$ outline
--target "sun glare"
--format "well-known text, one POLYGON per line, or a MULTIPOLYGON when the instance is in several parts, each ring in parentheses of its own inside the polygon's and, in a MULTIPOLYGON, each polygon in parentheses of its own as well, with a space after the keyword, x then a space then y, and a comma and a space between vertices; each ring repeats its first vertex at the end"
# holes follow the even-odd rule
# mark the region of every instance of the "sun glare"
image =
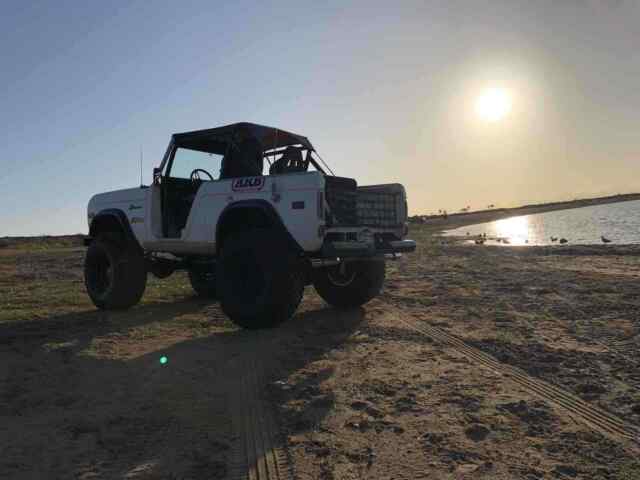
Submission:
POLYGON ((507 92, 501 88, 491 88, 483 92, 476 100, 476 113, 484 120, 494 122, 502 119, 511 111, 511 99, 507 92))
POLYGON ((529 224, 528 217, 524 216, 498 220, 495 224, 496 232, 498 238, 507 239, 510 244, 515 245, 523 245, 528 242, 529 234, 529 224))

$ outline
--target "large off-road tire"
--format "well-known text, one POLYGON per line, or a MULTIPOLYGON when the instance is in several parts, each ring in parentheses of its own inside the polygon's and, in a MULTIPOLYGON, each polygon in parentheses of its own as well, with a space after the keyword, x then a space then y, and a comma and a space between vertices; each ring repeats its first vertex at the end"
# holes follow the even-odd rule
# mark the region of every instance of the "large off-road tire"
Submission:
POLYGON ((143 253, 132 248, 123 247, 118 243, 105 238, 99 238, 90 244, 86 253, 84 269, 85 285, 90 298, 96 307, 107 310, 129 308, 139 302, 146 288, 147 276, 143 253))
POLYGON ((290 318, 297 308, 302 298, 305 282, 303 265, 297 253, 278 230, 266 228, 233 233, 226 239, 217 265, 217 288, 222 310, 235 323, 243 328, 254 329, 273 327, 290 318))
POLYGON ((382 288, 385 278, 385 259, 368 259, 366 260, 350 261, 340 265, 315 269, 313 273, 313 284, 319 295, 330 305, 341 308, 350 308, 362 305, 378 295, 382 288))
POLYGON ((188 274, 191 285, 194 291, 201 297, 211 299, 217 299, 217 282, 215 273, 208 267, 193 267, 189 269, 188 274))

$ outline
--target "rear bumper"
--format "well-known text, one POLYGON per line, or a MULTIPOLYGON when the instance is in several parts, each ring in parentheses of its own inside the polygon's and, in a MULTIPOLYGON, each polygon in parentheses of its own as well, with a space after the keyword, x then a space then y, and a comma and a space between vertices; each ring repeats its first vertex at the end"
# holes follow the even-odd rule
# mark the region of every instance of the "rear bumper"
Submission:
POLYGON ((355 257, 369 257, 379 255, 387 254, 406 253, 415 251, 416 247, 416 242, 412 240, 393 240, 377 246, 371 243, 352 241, 338 241, 326 242, 322 248, 322 253, 324 257, 338 257, 342 258, 355 257))

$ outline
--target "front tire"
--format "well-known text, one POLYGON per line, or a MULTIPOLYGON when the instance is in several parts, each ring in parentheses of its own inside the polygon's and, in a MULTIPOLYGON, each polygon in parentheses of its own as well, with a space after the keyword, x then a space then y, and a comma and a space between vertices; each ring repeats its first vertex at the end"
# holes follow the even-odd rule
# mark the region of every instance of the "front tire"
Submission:
POLYGON ((87 250, 84 267, 85 285, 89 296, 97 308, 108 310, 129 308, 139 302, 146 288, 147 274, 145 267, 144 256, 138 251, 121 247, 116 243, 100 237, 90 244, 87 250))
POLYGON ((378 295, 382 288, 385 278, 385 259, 369 259, 365 260, 350 261, 336 266, 315 269, 313 283, 317 292, 326 302, 335 307, 342 308, 353 308, 363 305, 378 295))
POLYGON ((290 318, 296 310, 302 299, 305 281, 302 263, 285 238, 276 229, 254 229, 233 233, 226 239, 218 262, 217 279, 217 287, 222 310, 235 324, 248 329, 256 329, 273 327, 290 318))

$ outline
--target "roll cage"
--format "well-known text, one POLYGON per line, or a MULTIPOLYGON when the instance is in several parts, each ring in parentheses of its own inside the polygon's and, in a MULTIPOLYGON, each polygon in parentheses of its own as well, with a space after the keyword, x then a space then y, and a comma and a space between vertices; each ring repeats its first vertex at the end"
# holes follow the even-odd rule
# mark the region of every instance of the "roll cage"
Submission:
POLYGON ((294 149, 306 153, 304 161, 312 165, 317 170, 326 175, 327 173, 318 160, 332 173, 330 169, 317 153, 307 137, 276 128, 246 122, 242 122, 220 127, 173 134, 160 166, 154 169, 154 181, 157 176, 161 176, 163 171, 170 166, 178 148, 181 148, 225 156, 235 144, 238 132, 251 137, 259 142, 263 151, 263 156, 271 166, 288 150, 294 149))

